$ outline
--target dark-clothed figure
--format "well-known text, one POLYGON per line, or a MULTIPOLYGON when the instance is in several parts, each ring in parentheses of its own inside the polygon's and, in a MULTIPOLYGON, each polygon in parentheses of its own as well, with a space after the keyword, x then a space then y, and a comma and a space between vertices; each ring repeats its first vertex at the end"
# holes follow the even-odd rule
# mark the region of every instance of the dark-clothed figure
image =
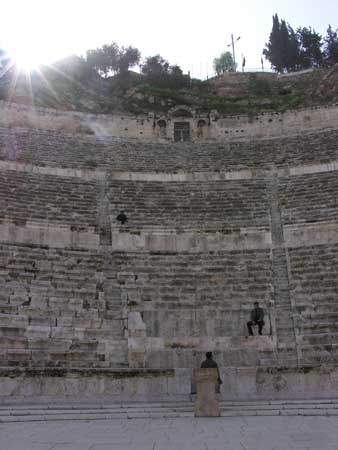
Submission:
POLYGON ((247 324, 248 330, 250 336, 253 336, 253 333, 252 326, 257 325, 258 325, 258 329, 259 335, 262 335, 262 331, 264 324, 265 326, 264 319, 264 312, 263 308, 259 307, 259 303, 255 301, 254 305, 254 309, 251 311, 250 320, 247 324))
POLYGON ((202 368, 215 368, 217 369, 218 377, 216 388, 216 393, 219 393, 220 391, 220 385, 223 384, 222 380, 221 380, 219 371, 217 363, 213 360, 212 353, 213 352, 207 352, 206 355, 206 360, 202 362, 201 367, 202 368))
POLYGON ((117 221, 121 222, 122 226, 123 225, 128 221, 128 219, 124 211, 121 211, 117 217, 116 218, 117 221))

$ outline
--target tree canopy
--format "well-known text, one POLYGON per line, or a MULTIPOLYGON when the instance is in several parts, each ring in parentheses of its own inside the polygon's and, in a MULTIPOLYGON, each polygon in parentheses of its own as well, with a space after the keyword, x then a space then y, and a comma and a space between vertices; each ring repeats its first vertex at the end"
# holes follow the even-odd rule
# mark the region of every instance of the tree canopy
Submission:
POLYGON ((234 69, 234 62, 233 57, 229 51, 222 53, 220 56, 215 58, 213 62, 213 66, 215 71, 218 76, 226 72, 233 71, 234 69))
POLYGON ((326 36, 324 40, 324 55, 325 65, 329 67, 334 65, 334 64, 338 63, 338 30, 333 30, 331 26, 332 25, 329 25, 326 36))
POLYGON ((324 41, 322 36, 310 27, 300 27, 295 31, 283 18, 281 21, 276 13, 273 17, 273 23, 272 28, 268 42, 263 50, 264 56, 270 61, 272 68, 281 73, 311 68, 317 68, 326 66, 329 67, 338 62, 338 37, 337 30, 334 31, 330 25, 325 36, 324 41))
POLYGON ((284 20, 279 21, 277 13, 273 18, 273 25, 269 40, 263 52, 264 56, 269 60, 272 66, 276 71, 281 72, 296 70, 299 50, 299 45, 296 34, 290 25, 284 20))
POLYGON ((170 65, 168 61, 164 59, 161 55, 155 55, 147 58, 141 68, 142 73, 145 75, 147 81, 151 84, 155 86, 169 88, 180 88, 189 87, 190 83, 190 76, 184 75, 182 69, 177 65, 170 65))
POLYGON ((321 49, 323 44, 322 36, 310 27, 302 27, 304 28, 299 27, 297 30, 297 37, 299 44, 299 50, 298 63, 301 68, 305 69, 313 67, 321 67, 323 64, 324 57, 321 49))
POLYGON ((131 67, 133 67, 139 63, 141 55, 138 49, 130 46, 120 48, 116 42, 113 42, 109 45, 104 45, 99 48, 87 51, 87 61, 88 65, 97 71, 97 72, 106 77, 112 73, 115 74, 120 74, 127 73, 131 67))

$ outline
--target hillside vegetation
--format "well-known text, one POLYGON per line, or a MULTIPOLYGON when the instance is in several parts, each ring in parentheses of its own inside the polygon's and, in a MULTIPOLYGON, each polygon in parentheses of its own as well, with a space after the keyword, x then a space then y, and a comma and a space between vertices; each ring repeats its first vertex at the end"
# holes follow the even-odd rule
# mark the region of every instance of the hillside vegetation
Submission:
POLYGON ((177 105, 189 106, 197 112, 204 113, 215 110, 222 114, 249 114, 266 111, 283 111, 294 108, 299 108, 338 102, 338 66, 328 69, 314 69, 309 71, 282 75, 270 73, 240 73, 228 72, 214 78, 204 81, 189 79, 184 87, 163 87, 152 85, 144 75, 134 72, 119 74, 104 79, 94 71, 88 71, 81 58, 73 57, 62 61, 51 67, 44 67, 28 76, 24 73, 15 74, 12 70, 0 79, 0 99, 37 106, 96 113, 128 112, 135 114, 145 114, 152 112, 164 114, 177 105))

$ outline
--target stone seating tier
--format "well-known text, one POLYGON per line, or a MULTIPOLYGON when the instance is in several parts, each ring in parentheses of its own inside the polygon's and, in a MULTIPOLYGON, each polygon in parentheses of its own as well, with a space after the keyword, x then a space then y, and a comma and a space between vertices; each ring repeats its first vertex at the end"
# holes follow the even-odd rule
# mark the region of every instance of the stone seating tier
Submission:
POLYGON ((0 159, 49 166, 107 170, 107 180, 85 181, 86 177, 47 175, 1 169, 0 188, 1 219, 22 226, 30 222, 58 225, 98 233, 100 216, 104 217, 105 232, 156 230, 211 232, 250 227, 262 227, 270 231, 274 248, 267 250, 222 251, 198 253, 142 252, 113 252, 103 246, 97 251, 56 249, 31 245, 0 244, 0 366, 55 367, 122 367, 128 365, 128 312, 138 312, 145 327, 145 366, 154 368, 196 367, 196 362, 211 341, 215 346, 217 360, 221 366, 288 365, 336 362, 338 353, 337 294, 338 245, 331 243, 301 247, 295 241, 289 248, 283 240, 283 226, 337 221, 337 172, 318 173, 275 179, 258 175, 251 180, 191 182, 119 181, 110 179, 109 171, 172 172, 183 170, 187 172, 253 169, 267 169, 337 161, 338 152, 338 131, 317 133, 300 137, 242 143, 151 143, 134 140, 84 138, 45 131, 0 128, 0 159), (256 299, 270 312, 261 344, 243 341, 249 310, 256 299), (127 212, 128 224, 121 228, 114 219, 121 208, 127 212), (264 338, 271 339, 269 346, 264 346, 264 338), (192 338, 201 338, 197 344, 192 338))
POLYGON ((188 143, 154 143, 142 141, 136 139, 100 138, 66 134, 59 132, 42 130, 0 127, 0 159, 8 161, 15 161, 40 165, 89 169, 102 169, 141 172, 173 172, 183 170, 187 172, 230 171, 249 169, 270 169, 272 165, 283 167, 330 162, 338 159, 338 131, 322 132, 317 132, 301 136, 248 142, 244 143, 200 142, 188 143))
MULTIPOLYGON (((268 252, 232 252, 213 255, 197 254, 158 255, 144 254, 101 254, 97 252, 40 248, 31 246, 2 245, 0 247, 0 343, 1 365, 11 365, 77 367, 113 367, 126 364, 127 350, 124 334, 125 322, 122 299, 124 298, 131 310, 143 311, 148 337, 177 338, 200 336, 220 338, 245 335, 245 324, 253 298, 251 292, 267 306, 271 300, 271 264, 268 252)), ((175 350, 175 345, 160 351, 151 351, 147 360, 148 367, 158 364, 162 367, 175 361, 176 367, 186 367, 185 364, 193 364, 196 352, 193 346, 175 350)), ((243 352, 240 361, 243 365, 257 362, 258 352, 243 352)), ((237 352, 228 349, 219 355, 220 359, 239 363, 237 352)))
POLYGON ((338 183, 337 172, 322 173, 310 174, 279 179, 279 196, 282 213, 282 218, 284 225, 297 224, 335 220, 338 220, 338 205, 337 201, 338 183))
POLYGON ((338 245, 327 244, 293 249, 289 249, 290 265, 290 275, 291 279, 290 288, 295 309, 298 313, 296 322, 300 339, 300 347, 305 361, 311 363, 337 360, 337 350, 338 328, 337 324, 338 310, 337 300, 338 294, 337 272, 338 262, 338 245))
MULTIPOLYGON (((164 254, 115 253, 114 258, 115 264, 119 267, 118 280, 128 294, 129 300, 137 305, 138 310, 143 310, 205 308, 215 308, 225 309, 233 305, 238 308, 242 303, 249 304, 255 300, 259 300, 268 304, 272 299, 271 285, 272 281, 272 268, 269 250, 254 250, 252 251, 241 251, 219 252, 212 254, 206 253, 192 254, 186 253, 164 254)), ((160 323, 159 327, 166 327, 165 323, 160 323)))
MULTIPOLYGON (((127 344, 124 334, 125 320, 122 304, 122 297, 130 310, 141 311, 148 339, 161 338, 173 343, 163 350, 152 349, 147 356, 147 367, 167 367, 172 363, 179 367, 193 363, 196 352, 192 338, 206 337, 210 339, 240 338, 246 334, 246 323, 253 300, 259 300, 269 313, 263 334, 274 334, 274 304, 271 257, 269 251, 236 251, 211 254, 150 254, 114 253, 109 255, 87 251, 52 249, 2 244, 0 248, 0 332, 1 364, 34 364, 111 367, 126 364, 127 344)), ((293 315, 302 361, 306 364, 337 360, 337 282, 338 245, 317 245, 317 246, 289 249, 290 271, 290 291, 294 310, 293 315)), ((239 352, 229 349, 219 352, 218 357, 223 364, 246 365, 264 361, 270 364, 275 357, 270 350, 252 351, 243 349, 239 352)), ((278 336, 280 340, 284 320, 277 317, 278 336)), ((285 328, 288 337, 290 325, 287 321, 285 328)))
POLYGON ((0 365, 28 365, 104 367, 118 367, 126 364, 127 345, 124 335, 124 323, 121 302, 121 297, 111 259, 94 252, 49 249, 30 246, 0 245, 0 365))
POLYGON ((114 181, 110 182, 110 197, 113 210, 117 213, 121 210, 125 210, 128 216, 128 223, 123 227, 124 231, 142 229, 146 227, 175 229, 220 231, 225 228, 256 227, 270 228, 268 190, 265 181, 253 181, 243 180, 241 181, 195 182, 172 182, 168 183, 158 182, 152 182, 114 181))
POLYGON ((0 171, 0 199, 1 219, 22 226, 28 222, 47 223, 64 226, 68 226, 77 230, 94 230, 97 222, 97 187, 95 182, 84 182, 80 179, 27 173, 10 170, 0 171))

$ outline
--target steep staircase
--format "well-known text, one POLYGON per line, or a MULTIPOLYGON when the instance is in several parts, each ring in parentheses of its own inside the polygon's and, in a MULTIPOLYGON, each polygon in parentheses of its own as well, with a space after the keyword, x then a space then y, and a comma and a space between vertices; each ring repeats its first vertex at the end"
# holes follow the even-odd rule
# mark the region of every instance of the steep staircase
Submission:
POLYGON ((274 294, 276 321, 277 347, 277 357, 279 365, 288 366, 294 366, 298 364, 298 359, 295 332, 289 286, 289 280, 287 262, 287 251, 285 247, 282 221, 278 195, 278 179, 277 176, 270 178, 271 208, 271 228, 273 249, 272 252, 273 274, 274 294))

